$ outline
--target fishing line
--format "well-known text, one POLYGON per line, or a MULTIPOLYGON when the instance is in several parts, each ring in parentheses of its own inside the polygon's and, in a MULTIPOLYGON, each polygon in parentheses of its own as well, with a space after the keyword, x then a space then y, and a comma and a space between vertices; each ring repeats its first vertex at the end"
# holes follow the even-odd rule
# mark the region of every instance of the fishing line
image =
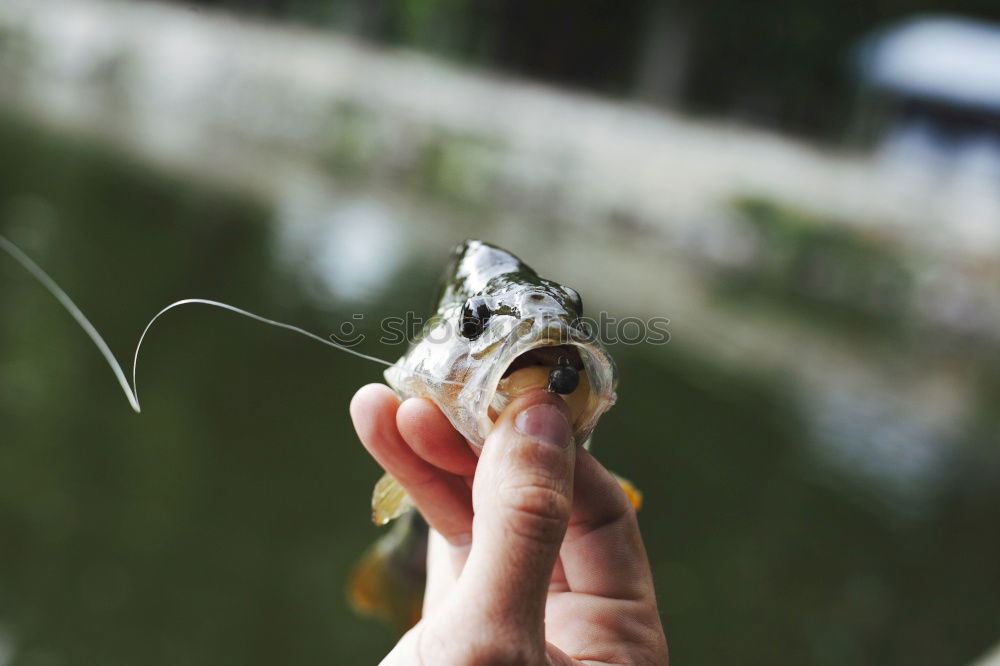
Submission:
POLYGON ((135 412, 140 412, 140 407, 136 396, 130 387, 122 369, 108 346, 95 328, 65 292, 50 278, 46 272, 16 246, 4 236, 0 234, 0 246, 40 282, 63 306, 76 321, 95 344, 110 366, 123 390, 130 404, 135 412))
POLYGON ((98 331, 63 289, 32 259, 4 236, 0 234, 0 247, 43 285, 68 312, 94 343, 112 370, 133 410, 137 413, 141 412, 137 386, 137 367, 139 355, 143 342, 152 325, 165 313, 181 305, 200 304, 220 308, 249 318, 262 323, 295 332, 316 341, 362 359, 398 369, 409 374, 442 383, 464 386, 464 383, 437 379, 418 371, 407 369, 387 360, 360 352, 344 345, 322 337, 299 327, 267 318, 237 307, 213 300, 197 298, 182 299, 163 308, 149 321, 141 334, 134 353, 131 387, 122 367, 98 331))

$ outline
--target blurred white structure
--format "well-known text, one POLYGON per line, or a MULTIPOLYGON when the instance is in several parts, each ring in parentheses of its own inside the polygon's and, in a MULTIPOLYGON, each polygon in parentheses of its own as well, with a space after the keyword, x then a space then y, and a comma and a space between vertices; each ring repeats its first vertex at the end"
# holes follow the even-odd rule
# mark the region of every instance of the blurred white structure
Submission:
POLYGON ((1000 115, 1000 27, 982 22, 956 18, 918 18, 888 29, 869 41, 864 58, 864 74, 870 84, 909 98, 950 104, 958 109, 977 110, 1000 115))
POLYGON ((909 175, 913 187, 944 188, 952 202, 944 205, 955 212, 942 222, 961 236, 986 239, 995 237, 1000 219, 1000 26, 955 17, 920 17, 895 25, 865 40, 860 50, 860 71, 869 121, 876 125, 880 156, 891 170, 909 175))

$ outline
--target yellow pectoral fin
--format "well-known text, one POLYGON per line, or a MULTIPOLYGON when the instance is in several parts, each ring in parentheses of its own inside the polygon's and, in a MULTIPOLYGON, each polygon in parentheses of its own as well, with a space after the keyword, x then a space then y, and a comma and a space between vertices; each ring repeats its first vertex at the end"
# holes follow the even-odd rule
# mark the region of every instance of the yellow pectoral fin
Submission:
POLYGON ((384 525, 398 517, 413 507, 411 500, 400 484, 386 472, 379 480, 374 489, 372 499, 372 518, 374 523, 380 526, 384 525))
POLYGON ((626 479, 616 474, 612 473, 615 478, 627 496, 633 507, 637 511, 641 508, 643 499, 643 494, 634 484, 626 479))

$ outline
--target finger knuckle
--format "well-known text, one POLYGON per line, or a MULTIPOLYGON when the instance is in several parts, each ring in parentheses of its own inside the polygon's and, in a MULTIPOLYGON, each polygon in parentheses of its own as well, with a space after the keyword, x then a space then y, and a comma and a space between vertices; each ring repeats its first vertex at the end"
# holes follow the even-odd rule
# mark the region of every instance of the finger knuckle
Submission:
POLYGON ((543 543, 559 542, 563 537, 571 510, 571 500, 564 493, 552 486, 535 483, 509 485, 501 489, 500 501, 505 510, 507 528, 519 536, 543 543))

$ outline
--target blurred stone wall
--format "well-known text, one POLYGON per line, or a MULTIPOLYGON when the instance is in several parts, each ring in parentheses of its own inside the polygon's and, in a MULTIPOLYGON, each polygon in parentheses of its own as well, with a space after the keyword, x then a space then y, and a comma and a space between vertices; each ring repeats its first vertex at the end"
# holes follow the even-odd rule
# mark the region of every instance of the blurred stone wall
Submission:
POLYGON ((918 279, 906 297, 905 309, 936 324, 993 335, 1000 322, 1000 298, 982 286, 998 277, 996 257, 1000 247, 1000 188, 989 179, 950 173, 932 164, 875 161, 860 155, 839 155, 774 135, 720 123, 695 122, 640 106, 630 106, 466 71, 408 53, 388 53, 324 33, 244 22, 235 18, 150 3, 120 3, 97 0, 9 0, 0 6, 0 104, 62 126, 99 135, 153 161, 189 169, 272 196, 307 171, 350 173, 392 185, 403 182, 435 197, 456 200, 486 211, 592 229, 603 228, 641 235, 711 265, 753 269, 767 257, 766 239, 734 203, 750 198, 808 213, 809 224, 839 225, 913 266, 918 279))

